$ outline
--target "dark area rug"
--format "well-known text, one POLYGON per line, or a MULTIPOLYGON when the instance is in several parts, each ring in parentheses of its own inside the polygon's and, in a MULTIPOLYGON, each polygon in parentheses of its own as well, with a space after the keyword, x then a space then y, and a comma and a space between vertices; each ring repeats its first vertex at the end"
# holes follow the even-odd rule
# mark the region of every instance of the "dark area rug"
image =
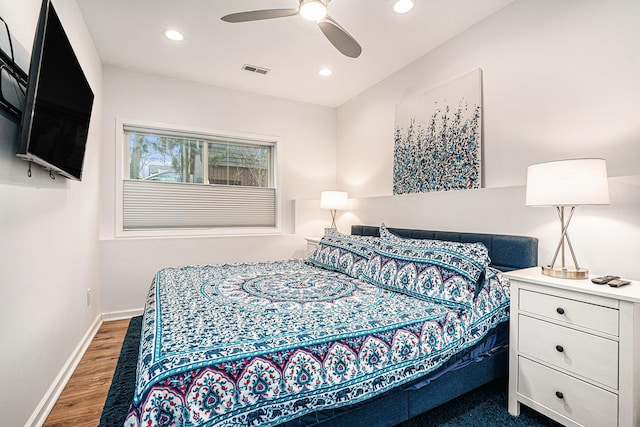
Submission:
MULTIPOLYGON (((519 417, 512 417, 507 410, 507 379, 503 378, 492 382, 485 386, 468 393, 448 403, 401 424, 397 427, 455 427, 462 426, 485 427, 505 426, 510 427, 523 427, 528 426, 543 427, 560 425, 524 406, 519 417)), ((134 393, 136 368, 138 355, 142 321, 142 315, 131 319, 124 341, 112 382, 103 410, 100 422, 100 427, 118 427, 123 426, 134 393)))
POLYGON ((99 427, 119 427, 124 426, 125 419, 134 395, 136 371, 142 323, 142 316, 138 316, 131 319, 128 327, 118 361, 104 407, 102 412, 99 427))
POLYGON ((511 416, 507 409, 507 401, 508 379, 504 377, 459 397, 450 402, 403 423, 396 427, 456 427, 460 426, 489 427, 505 426, 510 427, 541 427, 562 426, 555 422, 523 405, 521 407, 521 414, 517 417, 511 416))

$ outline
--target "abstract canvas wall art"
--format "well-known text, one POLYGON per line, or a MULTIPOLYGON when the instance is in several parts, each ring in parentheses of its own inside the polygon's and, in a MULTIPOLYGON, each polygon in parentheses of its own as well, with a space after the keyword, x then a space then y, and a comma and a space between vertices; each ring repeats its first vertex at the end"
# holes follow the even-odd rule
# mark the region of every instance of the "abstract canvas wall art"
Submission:
POLYGON ((401 194, 476 188, 480 188, 482 183, 481 177, 482 75, 478 69, 421 95, 397 105, 395 112, 393 183, 393 194, 401 194))

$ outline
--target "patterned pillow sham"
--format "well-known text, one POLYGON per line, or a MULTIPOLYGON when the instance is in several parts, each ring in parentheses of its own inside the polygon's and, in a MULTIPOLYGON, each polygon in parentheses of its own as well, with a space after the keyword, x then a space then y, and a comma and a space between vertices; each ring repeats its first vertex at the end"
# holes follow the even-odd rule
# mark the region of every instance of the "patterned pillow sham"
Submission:
POLYGON ((360 278, 365 267, 373 252, 372 247, 373 241, 378 239, 371 236, 347 235, 343 234, 337 231, 328 231, 323 237, 315 250, 308 258, 308 262, 316 266, 344 273, 354 278, 360 278))
POLYGON ((379 286, 437 302, 471 307, 475 298, 477 283, 490 261, 486 247, 480 243, 462 243, 423 239, 405 239, 391 234, 383 225, 380 229, 381 237, 373 243, 373 252, 363 272, 363 278, 379 286))
POLYGON ((473 282, 482 284, 484 278, 483 274, 491 261, 489 257, 488 250, 485 245, 479 242, 475 243, 444 241, 440 240, 404 238, 389 231, 383 223, 379 229, 381 240, 401 246, 405 249, 411 249, 415 255, 432 262, 455 271, 473 282))

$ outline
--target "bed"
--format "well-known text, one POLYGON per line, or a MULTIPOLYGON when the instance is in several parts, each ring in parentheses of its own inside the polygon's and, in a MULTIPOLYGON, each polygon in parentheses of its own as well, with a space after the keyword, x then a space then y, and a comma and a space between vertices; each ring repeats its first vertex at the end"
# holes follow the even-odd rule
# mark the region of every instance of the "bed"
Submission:
POLYGON ((125 426, 179 425, 184 426, 274 426, 343 425, 393 426, 507 373, 506 345, 508 333, 509 297, 508 281, 500 272, 537 265, 537 239, 528 237, 390 228, 383 227, 353 226, 350 235, 328 232, 310 258, 264 263, 191 266, 159 270, 150 288, 144 313, 135 392, 125 426))

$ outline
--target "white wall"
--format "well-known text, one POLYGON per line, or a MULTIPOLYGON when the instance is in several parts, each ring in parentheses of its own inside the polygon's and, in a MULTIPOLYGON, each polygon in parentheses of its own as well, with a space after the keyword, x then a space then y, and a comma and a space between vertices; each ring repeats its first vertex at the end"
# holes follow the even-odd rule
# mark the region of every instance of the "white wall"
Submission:
MULTIPOLYGON (((540 238, 540 263, 550 262, 559 234, 557 217, 551 209, 524 208, 524 189, 527 165, 550 160, 580 157, 601 157, 607 159, 609 177, 640 176, 640 126, 637 103, 640 98, 640 25, 640 2, 633 0, 523 0, 516 2, 349 101, 338 109, 337 185, 355 198, 354 209, 341 217, 342 228, 348 230, 349 223, 360 222, 375 224, 383 220, 390 226, 528 234, 540 238), (398 104, 477 68, 483 69, 483 172, 485 189, 392 197, 394 107, 398 104)), ((639 279, 640 204, 637 185, 610 180, 612 205, 605 207, 580 207, 569 231, 580 262, 597 273, 615 273, 639 279)))
POLYGON ((336 136, 335 109, 221 88, 154 76, 136 74, 105 66, 104 73, 104 111, 102 132, 103 144, 101 155, 102 166, 101 255, 102 310, 107 313, 142 308, 153 275, 161 267, 180 265, 281 259, 304 255, 305 243, 301 236, 293 236, 292 198, 317 198, 321 191, 335 186, 336 162, 335 140, 336 136), (166 238, 115 238, 115 163, 116 125, 116 118, 165 124, 202 130, 275 136, 278 140, 279 167, 278 171, 281 212, 282 234, 257 236, 166 238))
POLYGON ((640 173, 640 123, 637 119, 637 100, 640 94, 639 70, 640 30, 637 19, 640 14, 640 2, 633 0, 521 0, 514 3, 369 89, 338 109, 338 185, 356 197, 387 195, 392 193, 392 180, 394 109, 396 105, 477 68, 483 70, 483 175, 486 188, 524 184, 527 165, 548 160, 575 157, 606 157, 610 176, 636 175, 640 173))
MULTIPOLYGON (((0 376, 2 383, 0 390, 0 424, 10 426, 24 425, 46 403, 43 398, 84 336, 98 318, 100 311, 98 271, 99 161, 102 84, 101 64, 75 0, 53 0, 54 4, 95 95, 95 102, 90 127, 82 182, 69 181, 59 177, 53 182, 47 173, 33 166, 33 178, 27 178, 27 163, 16 159, 17 135, 0 137, 0 326, 0 376), (86 288, 92 288, 93 298, 90 306, 86 304, 86 288)), ((0 14, 13 32, 14 40, 30 52, 42 0, 0 0, 0 14)))

